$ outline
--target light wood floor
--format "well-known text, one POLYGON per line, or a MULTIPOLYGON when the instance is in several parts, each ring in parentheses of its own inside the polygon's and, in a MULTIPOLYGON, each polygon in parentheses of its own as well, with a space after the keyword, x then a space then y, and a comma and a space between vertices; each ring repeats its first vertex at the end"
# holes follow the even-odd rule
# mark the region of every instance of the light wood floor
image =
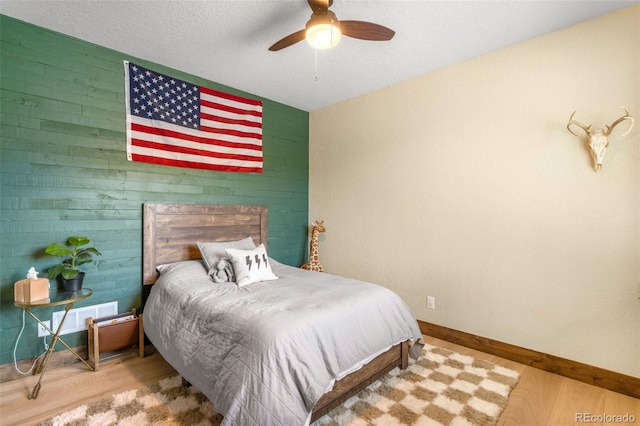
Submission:
MULTIPOLYGON (((102 399, 119 392, 148 385, 177 373, 155 352, 143 358, 139 358, 133 354, 102 363, 98 372, 90 372, 80 364, 57 368, 46 372, 38 399, 29 401, 28 396, 37 379, 34 375, 0 384, 0 424, 4 426, 15 425, 33 425, 84 403, 102 399)), ((498 425, 549 426, 577 425, 585 422, 576 421, 576 414, 587 413, 593 416, 606 414, 611 416, 628 414, 636 417, 635 424, 640 425, 640 400, 579 382, 467 348, 425 336, 427 342, 511 368, 521 373, 520 381, 511 394, 509 402, 499 421, 498 425)), ((603 423, 588 423, 592 425, 603 425, 603 423)))

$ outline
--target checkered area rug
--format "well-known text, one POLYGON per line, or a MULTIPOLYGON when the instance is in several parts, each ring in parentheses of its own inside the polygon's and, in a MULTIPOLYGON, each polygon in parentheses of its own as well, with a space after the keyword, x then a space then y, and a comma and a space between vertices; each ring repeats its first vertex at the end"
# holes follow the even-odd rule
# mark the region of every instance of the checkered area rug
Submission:
POLYGON ((317 421, 314 425, 331 426, 349 426, 371 425, 382 426, 405 425, 442 425, 459 426, 480 425, 484 426, 495 425, 508 400, 508 396, 520 377, 518 372, 445 349, 426 344, 419 360, 404 370, 394 369, 382 379, 374 383, 317 421))
MULTIPOLYGON (((446 425, 450 426, 479 425, 495 425, 519 376, 517 372, 488 362, 475 359, 449 350, 426 344, 418 361, 410 363, 406 370, 395 369, 314 423, 313 426, 341 426, 446 425)), ((180 376, 166 379, 147 389, 133 390, 117 394, 105 400, 81 406, 53 418, 42 424, 47 426, 104 425, 135 426, 160 424, 165 425, 219 425, 223 417, 213 409, 212 404, 198 391, 192 387, 183 387, 180 376)))

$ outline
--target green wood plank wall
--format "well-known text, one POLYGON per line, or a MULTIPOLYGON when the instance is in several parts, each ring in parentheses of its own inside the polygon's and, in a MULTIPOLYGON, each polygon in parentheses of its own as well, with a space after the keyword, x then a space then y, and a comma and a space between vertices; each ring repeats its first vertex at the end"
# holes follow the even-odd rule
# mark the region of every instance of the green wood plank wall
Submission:
MULTIPOLYGON (((118 300, 120 312, 139 306, 141 301, 142 203, 163 202, 266 205, 269 209, 269 253, 277 260, 293 265, 303 264, 306 248, 308 213, 308 113, 263 98, 263 174, 227 173, 135 163, 126 161, 123 59, 131 60, 158 71, 193 83, 252 98, 258 97, 172 69, 0 15, 1 50, 0 75, 0 179, 2 245, 0 255, 0 364, 11 362, 14 345, 22 324, 21 310, 13 306, 13 283, 24 278, 30 265, 43 273, 56 261, 41 255, 45 247, 52 241, 64 242, 69 235, 89 236, 102 254, 88 269, 85 286, 94 289, 94 296, 76 306, 90 305, 118 300)), ((29 316, 17 350, 17 359, 34 357, 42 351, 42 339, 37 338, 35 322, 29 316)), ((86 333, 77 333, 64 339, 74 346, 85 344, 86 333)), ((52 312, 41 311, 48 320, 52 312)))

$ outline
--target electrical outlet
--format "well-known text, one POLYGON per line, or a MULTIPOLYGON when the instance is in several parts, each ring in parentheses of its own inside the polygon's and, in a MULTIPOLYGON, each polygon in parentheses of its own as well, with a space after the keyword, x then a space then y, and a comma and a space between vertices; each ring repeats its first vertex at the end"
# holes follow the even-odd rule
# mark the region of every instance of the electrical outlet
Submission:
POLYGON ((429 309, 435 309, 435 298, 432 296, 427 296, 426 303, 426 307, 429 309))
MULTIPOLYGON (((38 323, 38 337, 40 337, 49 336, 50 334, 42 325, 38 323)), ((44 324, 49 328, 51 328, 51 322, 49 321, 43 321, 44 324)))

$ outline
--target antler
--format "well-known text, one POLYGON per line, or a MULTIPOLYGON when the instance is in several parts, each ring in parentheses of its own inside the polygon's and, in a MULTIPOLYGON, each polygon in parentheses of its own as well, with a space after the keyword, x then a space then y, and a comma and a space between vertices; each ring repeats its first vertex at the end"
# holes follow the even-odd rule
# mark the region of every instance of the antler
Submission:
POLYGON ((591 129, 591 125, 587 126, 575 120, 573 120, 573 116, 575 115, 576 111, 574 111, 570 117, 569 121, 567 124, 567 128, 569 132, 579 137, 576 133, 571 130, 571 125, 575 125, 581 128, 589 135, 591 134, 590 127, 591 129))
POLYGON ((630 125, 626 132, 621 135, 622 136, 628 134, 631 130, 634 124, 634 120, 633 118, 625 107, 620 107, 625 110, 625 115, 622 116, 616 120, 610 125, 606 127, 606 131, 603 133, 607 136, 610 136, 609 135, 617 125, 626 120, 630 120, 630 125))

